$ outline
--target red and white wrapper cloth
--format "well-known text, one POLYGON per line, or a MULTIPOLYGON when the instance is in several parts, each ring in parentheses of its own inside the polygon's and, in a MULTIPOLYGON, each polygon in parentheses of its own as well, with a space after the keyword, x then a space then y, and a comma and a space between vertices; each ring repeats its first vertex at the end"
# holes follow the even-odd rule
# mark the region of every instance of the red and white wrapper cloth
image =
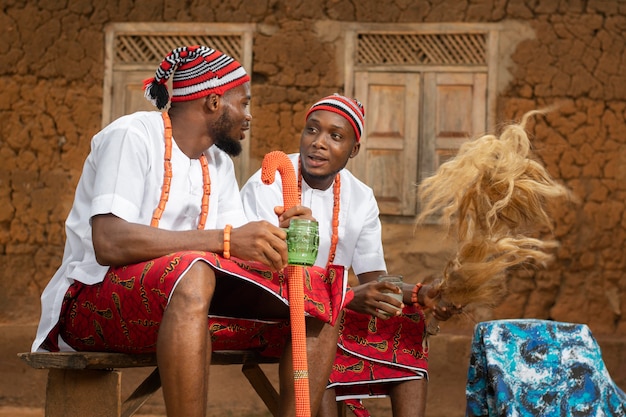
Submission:
POLYGON ((330 376, 329 387, 335 387, 338 400, 345 400, 352 411, 359 417, 370 415, 358 399, 388 396, 391 383, 417 379, 427 378, 427 370, 428 352, 424 351, 422 342, 425 332, 425 320, 423 311, 417 306, 406 306, 402 315, 384 320, 347 310, 341 325, 341 331, 336 359, 330 376))
MULTIPOLYGON (((214 253, 194 251, 187 251, 173 254, 143 263, 109 269, 103 282, 91 286, 76 282, 70 287, 65 296, 59 322, 48 337, 43 347, 51 351, 59 350, 57 339, 59 333, 70 346, 80 351, 106 351, 130 353, 154 352, 160 323, 169 299, 181 276, 197 261, 207 262, 216 272, 218 281, 224 279, 238 279, 255 286, 288 305, 288 294, 287 276, 282 272, 271 272, 264 264, 243 261, 236 258, 225 259, 214 253)), ((265 356, 280 356, 290 333, 289 317, 267 320, 224 317, 217 311, 212 311, 207 321, 212 336, 212 350, 258 349, 265 356)), ((334 325, 343 307, 353 299, 353 293, 347 286, 343 267, 331 266, 327 269, 313 266, 304 268, 304 302, 306 314, 334 325)))

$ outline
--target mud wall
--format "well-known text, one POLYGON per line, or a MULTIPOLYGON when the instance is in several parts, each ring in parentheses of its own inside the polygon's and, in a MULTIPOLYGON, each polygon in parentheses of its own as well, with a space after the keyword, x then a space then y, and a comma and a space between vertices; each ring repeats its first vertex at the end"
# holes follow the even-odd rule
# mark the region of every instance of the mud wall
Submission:
MULTIPOLYGON (((555 262, 543 271, 515 271, 510 278, 510 296, 486 318, 531 317, 588 323, 596 336, 620 337, 626 333, 626 321, 621 311, 626 301, 626 217, 624 207, 626 199, 626 74, 623 70, 625 56, 626 3, 616 0, 564 0, 547 2, 512 0, 365 0, 358 2, 330 0, 191 1, 155 0, 118 0, 95 2, 88 0, 2 0, 0 7, 0 200, 0 325, 34 325, 39 318, 39 295, 61 261, 64 242, 63 225, 91 138, 100 127, 104 65, 104 25, 110 22, 217 22, 258 23, 259 31, 254 35, 252 160, 255 164, 269 150, 295 151, 304 112, 314 99, 343 89, 341 22, 414 23, 443 23, 456 22, 522 24, 535 35, 518 43, 506 58, 507 82, 499 87, 496 112, 499 123, 519 118, 525 111, 556 103, 561 107, 532 124, 533 143, 539 157, 554 176, 574 191, 580 202, 554 208, 556 237, 561 243, 555 262)), ((445 248, 436 253, 418 243, 427 231, 408 232, 406 227, 385 223, 389 264, 412 279, 437 268, 445 257, 445 248)), ((458 325, 461 332, 471 330, 471 321, 458 325)))

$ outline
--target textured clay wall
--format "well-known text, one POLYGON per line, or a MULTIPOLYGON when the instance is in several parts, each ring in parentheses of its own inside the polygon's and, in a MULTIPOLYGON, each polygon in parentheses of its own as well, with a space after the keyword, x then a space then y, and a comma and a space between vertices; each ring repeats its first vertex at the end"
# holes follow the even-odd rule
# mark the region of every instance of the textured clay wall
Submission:
MULTIPOLYGON (((508 1, 500 0, 363 1, 309 0, 222 1, 122 0, 99 2, 88 0, 29 1, 3 0, 0 11, 0 92, 0 199, 0 324, 34 324, 39 316, 38 296, 60 262, 64 241, 63 223, 71 204, 73 193, 92 135, 99 129, 102 103, 104 24, 111 22, 232 22, 260 24, 254 42, 252 158, 255 165, 269 150, 295 151, 306 108, 316 98, 343 89, 341 22, 441 22, 504 23, 513 21, 531 29, 535 37, 521 41, 502 62, 507 63, 508 81, 498 93, 497 114, 499 123, 519 118, 525 111, 557 102, 561 109, 537 120, 533 127, 534 146, 551 173, 577 193, 579 204, 555 207, 556 236, 562 243, 555 262, 545 271, 512 273, 510 297, 489 317, 532 317, 589 323, 595 334, 624 335, 626 322, 620 311, 626 300, 626 261, 623 250, 626 237, 624 207, 626 192, 626 101, 625 47, 626 3, 615 0, 508 1)), ((392 266, 413 271, 436 268, 412 241, 419 239, 419 230, 399 247, 390 244, 386 254, 392 266)), ((394 236, 394 225, 385 225, 387 235, 394 236)))
POLYGON ((518 117, 522 112, 538 106, 557 103, 561 108, 538 121, 534 131, 534 145, 538 154, 551 173, 573 190, 579 200, 578 205, 556 207, 556 237, 562 242, 556 261, 547 271, 538 273, 533 280, 515 279, 512 284, 513 293, 498 311, 503 314, 588 323, 596 333, 625 335, 626 323, 621 312, 626 300, 626 258, 624 254, 626 219, 624 206, 626 199, 626 127, 625 123, 626 76, 622 70, 625 50, 626 2, 591 2, 571 3, 564 15, 556 5, 546 9, 529 10, 519 9, 519 13, 529 18, 536 33, 535 39, 522 42, 513 54, 513 80, 500 97, 499 109, 504 118, 518 117))

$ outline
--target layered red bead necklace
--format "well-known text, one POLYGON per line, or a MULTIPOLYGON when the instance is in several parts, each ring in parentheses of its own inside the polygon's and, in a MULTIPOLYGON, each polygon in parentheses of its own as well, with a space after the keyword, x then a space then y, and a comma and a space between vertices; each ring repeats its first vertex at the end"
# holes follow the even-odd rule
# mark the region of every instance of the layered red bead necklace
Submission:
MULTIPOLYGON (((172 132, 171 121, 166 110, 162 115, 165 128, 164 131, 165 149, 164 160, 164 176, 160 200, 157 207, 155 208, 151 222, 151 227, 158 227, 161 218, 168 200, 172 178, 172 166, 171 162, 172 152, 172 132)), ((197 229, 203 230, 205 226, 209 207, 209 199, 211 191, 211 187, 208 161, 204 153, 199 158, 201 163, 203 178, 203 195, 201 205, 201 213, 197 229)))
MULTIPOLYGON (((334 261, 338 239, 339 214, 340 208, 340 174, 337 173, 334 180, 333 189, 333 205, 332 230, 331 243, 328 258, 327 267, 334 261)), ((302 182, 301 163, 299 158, 298 169, 298 196, 301 203, 302 203, 302 182)))

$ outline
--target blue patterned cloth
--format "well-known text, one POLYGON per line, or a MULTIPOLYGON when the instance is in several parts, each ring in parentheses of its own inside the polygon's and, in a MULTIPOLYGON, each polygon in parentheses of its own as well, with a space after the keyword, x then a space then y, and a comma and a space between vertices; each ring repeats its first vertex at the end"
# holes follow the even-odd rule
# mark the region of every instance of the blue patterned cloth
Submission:
POLYGON ((480 323, 476 325, 472 346, 466 391, 466 416, 513 416, 517 417, 538 416, 570 416, 575 417, 626 416, 626 395, 612 380, 602 358, 600 348, 586 325, 531 319, 499 320, 480 323))

